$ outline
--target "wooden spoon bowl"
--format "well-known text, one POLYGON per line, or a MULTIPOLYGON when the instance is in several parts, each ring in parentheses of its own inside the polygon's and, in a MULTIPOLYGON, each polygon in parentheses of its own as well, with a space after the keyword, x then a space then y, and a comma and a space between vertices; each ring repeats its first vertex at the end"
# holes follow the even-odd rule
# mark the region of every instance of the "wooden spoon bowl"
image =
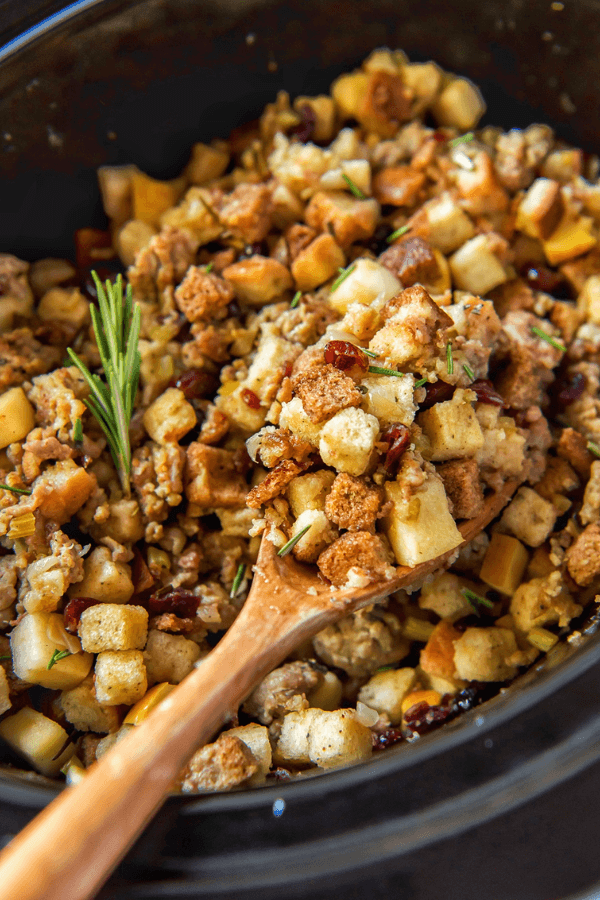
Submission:
MULTIPOLYGON (((315 569, 298 564, 292 556, 278 557, 272 541, 263 537, 251 591, 237 619, 214 649, 148 717, 95 764, 77 786, 67 788, 0 853, 0 897, 6 900, 85 900, 97 891, 164 800, 188 758, 228 720, 260 680, 299 644, 330 624, 356 610, 447 566, 455 550, 412 568, 399 568, 394 579, 360 588, 336 590, 321 580, 315 569)), ((508 481, 502 490, 488 497, 481 515, 460 525, 464 544, 472 540, 499 514, 516 489, 518 481, 508 481)))

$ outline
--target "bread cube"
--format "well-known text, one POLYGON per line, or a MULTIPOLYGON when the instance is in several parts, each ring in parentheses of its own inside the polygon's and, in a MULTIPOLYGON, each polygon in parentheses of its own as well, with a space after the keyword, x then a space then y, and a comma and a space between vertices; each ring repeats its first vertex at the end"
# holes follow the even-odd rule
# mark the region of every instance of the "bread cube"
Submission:
POLYGON ((513 618, 515 627, 520 632, 528 632, 533 628, 558 623, 561 627, 565 627, 573 617, 580 614, 582 610, 581 605, 574 603, 566 586, 561 572, 555 570, 544 577, 532 579, 518 587, 511 600, 510 613, 513 618))
POLYGON ((470 681, 494 682, 507 680, 515 676, 518 668, 511 662, 511 658, 518 650, 513 630, 492 626, 494 627, 469 627, 454 643, 454 661, 458 677, 470 681))
POLYGON ((146 642, 148 626, 148 612, 143 607, 118 604, 104 603, 95 605, 82 612, 78 629, 78 633, 84 650, 95 654, 106 650, 126 650, 143 649, 146 642))
POLYGON ((296 477, 287 487, 286 495, 293 515, 297 517, 306 510, 324 510, 326 496, 334 481, 335 474, 327 470, 321 470, 316 472, 296 477))
POLYGON ((349 408, 336 413, 322 428, 319 443, 319 451, 324 463, 333 467, 338 471, 357 476, 363 474, 368 467, 379 431, 379 422, 375 417, 358 408, 349 408))
POLYGON ((454 127, 460 131, 465 132, 475 127, 486 110, 486 105, 478 88, 468 79, 460 77, 450 80, 437 96, 431 106, 431 112, 439 125, 454 127))
POLYGON ((531 237, 541 240, 545 240, 549 238, 560 222, 564 211, 564 203, 559 182, 545 178, 537 178, 530 187, 518 206, 517 213, 516 228, 531 237))
POLYGON ((281 732, 276 749, 276 758, 281 761, 301 765, 313 764, 328 768, 352 764, 369 758, 372 752, 371 733, 369 729, 357 721, 353 710, 344 709, 329 712, 318 709, 309 709, 290 713, 284 717, 281 732))
POLYGON ((310 525, 309 530, 298 541, 293 548, 293 554, 298 561, 315 563, 322 551, 338 537, 338 531, 331 523, 323 511, 315 509, 307 509, 298 516, 292 526, 290 537, 294 537, 310 525))
POLYGON ((443 72, 434 62, 411 63, 402 67, 402 78, 406 86, 413 91, 413 103, 417 108, 413 107, 413 114, 418 115, 430 105, 442 87, 443 81, 443 72))
POLYGON ((37 314, 43 321, 54 321, 71 323, 74 327, 80 328, 86 321, 89 315, 89 302, 77 288, 69 288, 53 287, 42 296, 37 308, 37 314))
POLYGON ((414 285, 404 290, 396 297, 387 303, 384 312, 388 317, 386 323, 374 336, 369 344, 369 349, 375 352, 383 359, 401 367, 418 365, 424 360, 430 359, 438 354, 438 349, 444 340, 445 329, 452 325, 452 320, 431 298, 421 285, 414 285))
POLYGON ((62 768, 75 753, 75 746, 69 743, 65 750, 61 752, 68 739, 67 732, 56 722, 30 707, 24 707, 16 713, 0 721, 0 737, 10 746, 13 751, 23 758, 37 771, 49 777, 56 776, 62 768))
POLYGON ((159 219, 161 227, 169 226, 191 232, 200 243, 207 243, 219 237, 223 229, 222 223, 210 212, 213 208, 214 200, 212 193, 204 187, 193 187, 189 188, 182 200, 177 206, 166 210, 159 219))
POLYGON ((538 547, 546 540, 553 529, 557 516, 557 512, 553 504, 542 497, 535 491, 528 487, 522 486, 504 512, 500 524, 500 530, 510 533, 527 545, 533 547, 538 547))
POLYGON ((21 387, 13 387, 0 395, 0 449, 7 447, 11 443, 23 440, 35 425, 35 417, 33 408, 21 387))
POLYGON ((252 723, 247 725, 232 728, 225 732, 229 735, 237 738, 245 744, 251 752, 259 767, 258 771, 251 778, 249 783, 254 784, 262 782, 272 766, 272 751, 268 728, 262 725, 252 723))
POLYGON ((525 458, 525 452, 526 438, 518 432, 513 418, 509 416, 500 416, 498 408, 491 405, 482 403, 476 405, 475 412, 481 428, 484 440, 483 447, 476 453, 475 458, 480 465, 492 467, 507 476, 521 475, 525 458))
POLYGON ((259 430, 265 423, 267 409, 263 407, 256 409, 250 407, 244 400, 243 392, 246 387, 244 383, 234 382, 227 382, 220 390, 215 401, 217 408, 228 417, 230 424, 237 427, 246 435, 250 435, 259 430))
POLYGON ((310 97, 301 95, 296 97, 293 103, 293 107, 296 112, 301 112, 306 105, 311 109, 315 117, 314 128, 312 136, 313 140, 319 143, 329 143, 333 138, 335 133, 336 117, 335 104, 331 96, 325 95, 321 95, 310 97))
POLYGON ((379 375, 369 375, 361 380, 361 387, 366 390, 363 401, 363 408, 369 414, 377 418, 383 428, 400 423, 408 426, 413 422, 416 410, 416 406, 414 402, 414 386, 415 380, 412 374, 407 373, 402 377, 379 375))
POLYGON ((95 667, 95 684, 96 696, 100 704, 110 706, 117 706, 123 704, 130 706, 142 698, 146 692, 148 685, 144 657, 140 650, 123 650, 121 651, 104 651, 98 654, 95 667))
POLYGON ((144 414, 143 419, 144 426, 150 437, 158 443, 164 445, 176 443, 196 425, 197 421, 196 413, 193 407, 186 399, 182 391, 176 388, 167 388, 148 408, 144 414))
POLYGON ((281 763, 291 763, 295 765, 310 765, 309 742, 310 730, 314 719, 321 711, 317 709, 311 708, 304 710, 289 713, 284 716, 279 737, 275 749, 275 761, 281 763))
POLYGON ((133 173, 137 169, 132 164, 122 166, 102 166, 97 169, 97 175, 104 211, 108 217, 116 226, 132 218, 133 211, 132 190, 133 173))
POLYGON ((311 291, 323 284, 335 275, 345 263, 345 257, 344 252, 332 235, 327 232, 320 235, 301 251, 292 263, 291 270, 297 289, 304 291, 311 291))
POLYGON ((432 581, 427 582, 423 585, 419 599, 419 607, 436 613, 440 618, 450 622, 454 622, 474 611, 463 593, 466 588, 476 590, 475 585, 450 572, 446 572, 434 577, 432 581))
POLYGON ((149 633, 144 655, 149 685, 158 682, 167 682, 178 685, 193 668, 200 655, 199 645, 181 635, 174 635, 157 630, 151 629, 149 633))
POLYGON ((6 712, 12 705, 9 694, 9 686, 4 667, 0 665, 0 715, 6 712))
POLYGON ((100 734, 105 734, 115 732, 119 729, 121 716, 113 706, 103 706, 98 702, 95 691, 93 677, 90 673, 78 686, 70 690, 63 690, 59 699, 59 704, 67 720, 79 731, 89 731, 100 734))
POLYGON ((131 571, 128 564, 113 561, 110 551, 107 547, 99 546, 94 549, 84 561, 84 577, 82 581, 71 587, 69 594, 73 597, 89 597, 104 602, 113 603, 127 603, 133 594, 134 588, 131 578, 131 571))
POLYGON ((339 312, 345 314, 351 304, 357 303, 365 306, 381 308, 385 302, 398 294, 402 288, 398 279, 388 269, 371 259, 361 257, 354 262, 352 271, 336 289, 329 294, 328 301, 331 306, 339 312))
POLYGON ((162 181, 152 178, 134 167, 132 174, 132 186, 133 218, 145 222, 151 226, 158 227, 163 213, 176 205, 185 187, 185 179, 180 178, 169 181, 162 181))
POLYGON ((209 145, 199 142, 192 145, 191 152, 191 157, 185 169, 185 174, 190 184, 195 185, 200 185, 219 177, 224 173, 229 163, 230 155, 224 141, 209 145))
POLYGON ((252 306, 259 308, 269 303, 274 302, 293 287, 293 282, 289 270, 277 260, 259 255, 254 255, 249 258, 245 258, 225 268, 222 274, 233 286, 238 299, 252 306))
POLYGON ((402 483, 389 481, 384 484, 386 500, 393 502, 393 507, 385 520, 385 530, 393 550, 397 562, 402 565, 413 567, 454 549, 462 543, 462 537, 449 510, 447 498, 443 485, 439 477, 430 474, 421 488, 414 493, 410 500, 405 500, 405 492, 402 483))
POLYGON ((295 397, 290 401, 282 404, 279 422, 280 427, 289 429, 294 434, 301 439, 307 441, 315 446, 318 446, 323 428, 323 424, 316 424, 311 421, 304 410, 302 402, 299 397, 295 397))
POLYGON ((39 510, 44 517, 60 526, 70 520, 73 516, 87 500, 96 486, 96 479, 81 466, 77 465, 72 459, 59 460, 46 469, 39 477, 37 484, 43 484, 44 491, 40 493, 40 501, 39 510))
POLYGON ((506 595, 511 596, 519 586, 521 582, 529 561, 529 554, 521 542, 515 538, 508 535, 497 532, 493 533, 484 558, 480 572, 480 579, 491 587, 506 595))
POLYGON ((128 267, 134 264, 137 254, 146 247, 150 240, 156 233, 156 229, 152 226, 139 220, 131 219, 122 226, 116 234, 114 240, 116 250, 123 264, 128 267))
POLYGON ((411 668, 402 668, 395 670, 391 670, 375 673, 359 691, 358 699, 371 708, 382 714, 386 714, 392 725, 398 725, 402 719, 402 703, 405 697, 413 688, 416 678, 415 670, 411 668))
POLYGON ((330 229, 338 244, 344 249, 348 249, 354 241, 364 240, 372 236, 378 221, 380 211, 378 202, 373 199, 359 199, 349 195, 344 191, 329 190, 331 191, 319 191, 313 195, 305 211, 305 222, 319 232, 326 232, 330 229))
POLYGON ((508 275, 502 264, 490 246, 490 240, 488 234, 480 234, 463 244, 452 256, 449 261, 451 273, 456 287, 480 296, 484 296, 494 288, 508 280, 508 275))
POLYGON ((600 325, 600 275, 591 275, 586 280, 577 300, 578 309, 584 314, 587 321, 595 325, 600 325))
POLYGON ((51 659, 58 648, 55 641, 49 635, 51 627, 62 628, 63 616, 56 613, 38 612, 25 615, 13 630, 10 637, 13 669, 16 675, 23 681, 52 689, 63 689, 68 690, 77 686, 89 673, 93 660, 92 654, 81 652, 75 653, 61 659, 48 668, 51 659))
POLYGON ((475 397, 473 391, 457 389, 450 401, 437 403, 419 415, 418 423, 429 440, 431 448, 430 457, 433 461, 442 461, 464 457, 473 457, 484 446, 484 437, 471 402, 475 397))
POLYGON ((472 221, 453 197, 449 194, 442 195, 426 203, 413 218, 416 224, 418 233, 422 233, 429 243, 444 254, 450 253, 456 250, 475 235, 475 228, 472 221))

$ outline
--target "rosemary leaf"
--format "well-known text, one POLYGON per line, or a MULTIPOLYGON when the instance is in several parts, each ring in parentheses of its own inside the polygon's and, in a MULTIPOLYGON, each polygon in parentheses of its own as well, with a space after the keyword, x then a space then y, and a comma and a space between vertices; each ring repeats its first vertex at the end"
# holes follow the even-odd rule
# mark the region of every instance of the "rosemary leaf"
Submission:
POLYGON ((536 326, 532 326, 531 330, 533 334, 542 339, 548 343, 556 349, 560 350, 562 352, 566 352, 566 347, 561 343, 540 328, 536 326))
POLYGON ((20 488, 11 486, 7 484, 0 483, 0 487, 1 489, 10 491, 18 494, 31 495, 33 492, 29 489, 20 488))
POLYGON ((339 271, 340 273, 331 286, 331 292, 335 291, 343 282, 356 268, 356 263, 353 264, 344 269, 342 267, 339 271))
POLYGON ((230 593, 230 598, 233 599, 237 594, 239 590, 241 584, 244 577, 246 566, 242 562, 239 566, 234 579, 230 593))
POLYGON ((368 349, 362 348, 358 348, 367 356, 371 358, 376 358, 380 355, 379 354, 375 352, 368 349))
POLYGON ((279 557, 283 557, 287 555, 292 549, 295 545, 307 532, 311 528, 311 524, 309 524, 294 536, 279 550, 277 554, 279 557))
POLYGON ((454 371, 453 357, 452 352, 452 345, 450 341, 448 341, 446 346, 446 350, 447 370, 448 374, 452 375, 454 371))
POLYGON ((405 234, 409 231, 411 226, 405 225, 400 227, 393 232, 386 238, 386 242, 390 244, 394 242, 397 239, 405 234))
POLYGON ((405 373, 394 370, 389 368, 376 366, 369 366, 368 371, 369 373, 376 374, 399 377, 403 377, 405 373))
POLYGON ((471 367, 466 363, 463 363, 463 368, 467 376, 472 382, 476 380, 475 375, 471 367))
POLYGON ((594 455, 600 458, 600 446, 592 441, 587 441, 587 449, 594 455))
POLYGON ((0 657, 0 661, 11 659, 11 654, 7 654, 5 655, 1 655, 0 657))
POLYGON ((205 267, 205 273, 208 274, 211 272, 214 267, 214 261, 211 260, 205 267))
POLYGON ((414 389, 416 389, 422 387, 426 384, 427 384, 427 379, 425 378, 420 378, 414 385, 414 389))
POLYGON ((82 442, 83 438, 83 431, 82 422, 81 418, 77 418, 74 425, 73 430, 73 441, 77 443, 82 442))
POLYGON ((365 199, 365 195, 363 192, 354 182, 347 174, 343 173, 342 177, 348 186, 349 189, 353 196, 361 200, 365 199))
POLYGON ((116 466, 124 493, 129 496, 130 488, 131 449, 129 435, 129 424, 132 416, 139 379, 141 360, 139 348, 139 337, 141 325, 141 313, 139 305, 133 302, 131 287, 123 295, 123 282, 120 274, 114 284, 107 281, 102 285, 96 273, 92 272, 97 291, 99 307, 91 307, 92 322, 104 373, 105 382, 96 373, 92 373, 72 349, 68 348, 67 352, 72 363, 77 366, 90 388, 90 394, 85 402, 103 430, 116 466))
POLYGON ((460 145, 461 144, 468 143, 474 140, 475 136, 473 132, 468 132, 463 135, 457 137, 453 139, 448 142, 448 146, 452 148, 460 145))
POLYGON ((302 296, 302 293, 299 289, 295 294, 291 302, 290 307, 290 308, 294 309, 295 308, 299 305, 300 300, 302 296))
POLYGON ((485 597, 482 596, 467 588, 463 588, 462 592, 466 599, 473 605, 477 604, 482 605, 488 608, 493 608, 493 603, 485 597))
POLYGON ((54 650, 50 660, 47 666, 47 670, 50 670, 57 662, 66 657, 71 655, 70 650, 65 650, 59 651, 58 648, 54 650))

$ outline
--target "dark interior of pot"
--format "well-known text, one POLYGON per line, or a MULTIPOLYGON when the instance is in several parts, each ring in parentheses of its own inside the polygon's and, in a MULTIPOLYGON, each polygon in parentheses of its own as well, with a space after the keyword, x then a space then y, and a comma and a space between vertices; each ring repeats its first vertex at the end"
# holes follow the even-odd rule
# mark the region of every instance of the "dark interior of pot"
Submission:
MULTIPOLYGON (((105 224, 94 174, 97 165, 135 162, 143 171, 160 178, 176 176, 186 162, 191 143, 229 134, 232 128, 257 116, 279 89, 310 95, 326 89, 337 74, 359 63, 375 46, 402 47, 413 60, 434 59, 447 69, 468 75, 480 86, 489 106, 485 121, 510 128, 548 121, 564 138, 591 151, 599 149, 597 61, 600 55, 600 4, 592 2, 433 0, 415 6, 406 0, 254 2, 250 0, 148 0, 126 4, 88 0, 7 48, 0 56, 0 249, 32 260, 45 255, 73 255, 72 233, 77 227, 105 224)), ((593 619, 570 644, 561 644, 542 667, 528 673, 494 699, 413 746, 401 746, 358 768, 254 792, 189 801, 171 800, 137 844, 106 891, 106 898, 194 897, 363 897, 374 890, 384 897, 519 900, 552 900, 590 889, 600 874, 592 839, 600 820, 591 798, 600 787, 598 683, 600 648, 593 619), (273 801, 281 796, 287 801, 284 816, 273 817, 273 801)), ((56 788, 37 776, 16 776, 13 769, 0 780, 5 841, 52 796, 56 788)), ((8 34, 18 33, 13 13, 8 34)), ((29 7, 25 27, 36 15, 29 7)))

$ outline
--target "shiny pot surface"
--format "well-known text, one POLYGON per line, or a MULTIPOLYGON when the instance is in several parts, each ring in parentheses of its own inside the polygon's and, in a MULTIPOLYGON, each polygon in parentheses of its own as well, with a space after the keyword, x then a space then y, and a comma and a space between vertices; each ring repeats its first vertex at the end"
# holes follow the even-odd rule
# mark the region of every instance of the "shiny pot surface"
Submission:
MULTIPOLYGON (((261 2, 257 0, 147 0, 124 5, 110 0, 87 0, 64 9, 53 3, 0 4, 0 27, 11 41, 0 54, 0 249, 29 258, 72 253, 72 232, 80 226, 104 223, 94 173, 97 165, 134 162, 154 177, 172 177, 184 166, 191 143, 222 135, 255 116, 281 87, 293 94, 318 92, 377 46, 401 47, 415 60, 433 58, 448 69, 469 75, 482 89, 489 108, 485 121, 509 127, 547 120, 564 137, 589 150, 600 150, 600 129, 597 117, 600 3, 494 2, 427 0, 418 6, 407 2, 261 2), (54 16, 36 26, 41 15, 54 16)), ((245 793, 190 799, 171 798, 101 895, 108 900, 190 897, 223 898, 405 898, 409 900, 587 900, 600 894, 597 837, 600 820, 600 647, 594 621, 579 640, 559 648, 544 671, 528 673, 502 694, 414 745, 400 745, 356 768, 245 793), (274 816, 273 803, 285 800, 283 815, 274 816)), ((37 776, 23 777, 7 771, 0 778, 2 835, 7 841, 58 789, 37 776)))

